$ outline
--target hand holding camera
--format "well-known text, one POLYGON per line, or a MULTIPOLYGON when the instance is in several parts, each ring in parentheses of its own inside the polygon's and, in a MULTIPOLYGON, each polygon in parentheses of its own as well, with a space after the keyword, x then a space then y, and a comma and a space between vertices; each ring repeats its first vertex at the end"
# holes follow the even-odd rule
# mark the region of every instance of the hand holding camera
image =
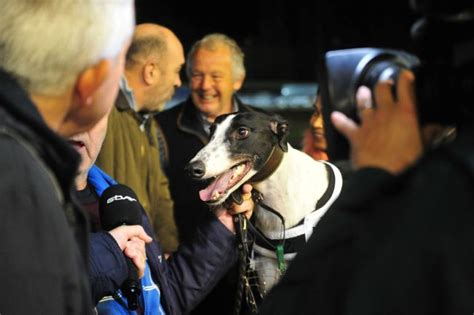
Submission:
POLYGON ((473 118, 471 102, 473 98, 474 82, 472 75, 474 48, 471 33, 466 31, 474 26, 474 8, 471 1, 436 2, 429 0, 413 0, 411 4, 415 10, 425 15, 413 25, 411 32, 417 56, 400 50, 380 48, 356 48, 330 51, 325 54, 320 63, 322 107, 328 145, 328 153, 331 160, 346 160, 350 157, 354 168, 373 166, 382 168, 394 174, 398 173, 417 160, 423 149, 434 147, 453 140, 460 125, 471 124, 473 118))
POLYGON ((415 102, 413 73, 407 70, 402 70, 399 76, 399 80, 396 86, 396 95, 392 94, 393 81, 388 80, 377 83, 374 89, 374 93, 372 97, 370 89, 364 86, 358 88, 356 95, 358 114, 361 124, 359 125, 353 120, 337 110, 331 114, 331 120, 337 130, 343 134, 349 141, 351 145, 351 161, 355 169, 366 167, 375 167, 384 169, 393 174, 398 174, 418 159, 422 152, 422 145, 415 102), (372 98, 377 105, 375 109, 372 105, 372 98))

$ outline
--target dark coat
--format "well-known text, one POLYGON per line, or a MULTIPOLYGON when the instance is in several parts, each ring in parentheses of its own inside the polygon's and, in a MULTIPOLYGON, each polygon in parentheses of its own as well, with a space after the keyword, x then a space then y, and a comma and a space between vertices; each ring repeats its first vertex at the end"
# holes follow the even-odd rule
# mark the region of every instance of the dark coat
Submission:
POLYGON ((260 309, 260 314, 326 314, 330 315, 347 314, 417 314, 471 314, 474 308, 474 131, 472 127, 458 130, 458 138, 454 143, 427 153, 413 168, 396 177, 377 169, 363 169, 355 172, 345 185, 339 199, 321 220, 304 250, 298 254, 279 284, 269 293, 260 309))
POLYGON ((74 206, 70 195, 79 159, 78 154, 61 138, 48 128, 37 109, 23 89, 5 73, 0 71, 0 212, 0 238, 2 242, 0 249, 0 314, 92 314, 92 306, 87 271, 87 246, 88 240, 87 219, 84 213, 74 206))

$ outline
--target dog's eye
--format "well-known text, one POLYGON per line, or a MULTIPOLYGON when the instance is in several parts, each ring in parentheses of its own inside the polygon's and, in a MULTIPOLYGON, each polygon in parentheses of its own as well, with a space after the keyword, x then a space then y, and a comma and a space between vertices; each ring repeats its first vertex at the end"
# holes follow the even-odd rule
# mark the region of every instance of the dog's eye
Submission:
POLYGON ((248 137, 250 132, 249 129, 248 129, 244 127, 239 127, 236 131, 236 139, 242 140, 248 137))

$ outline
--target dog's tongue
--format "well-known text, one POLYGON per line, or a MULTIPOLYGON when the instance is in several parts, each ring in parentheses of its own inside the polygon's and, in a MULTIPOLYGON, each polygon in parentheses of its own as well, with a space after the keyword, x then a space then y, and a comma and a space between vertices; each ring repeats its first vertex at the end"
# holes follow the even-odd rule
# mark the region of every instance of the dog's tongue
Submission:
POLYGON ((221 175, 212 182, 208 187, 204 189, 199 192, 200 199, 205 202, 210 201, 215 193, 217 192, 219 195, 223 193, 227 189, 228 185, 229 182, 234 171, 230 170, 225 173, 221 175))

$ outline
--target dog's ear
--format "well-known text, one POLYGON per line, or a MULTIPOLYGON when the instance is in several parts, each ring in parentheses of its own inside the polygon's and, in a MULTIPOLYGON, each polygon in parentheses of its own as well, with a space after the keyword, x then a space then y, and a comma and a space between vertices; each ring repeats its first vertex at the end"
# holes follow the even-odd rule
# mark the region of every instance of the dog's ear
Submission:
POLYGON ((275 115, 270 122, 270 128, 275 135, 276 133, 276 135, 278 139, 278 143, 280 147, 284 152, 288 152, 287 137, 289 133, 289 126, 288 122, 277 115, 275 115))

